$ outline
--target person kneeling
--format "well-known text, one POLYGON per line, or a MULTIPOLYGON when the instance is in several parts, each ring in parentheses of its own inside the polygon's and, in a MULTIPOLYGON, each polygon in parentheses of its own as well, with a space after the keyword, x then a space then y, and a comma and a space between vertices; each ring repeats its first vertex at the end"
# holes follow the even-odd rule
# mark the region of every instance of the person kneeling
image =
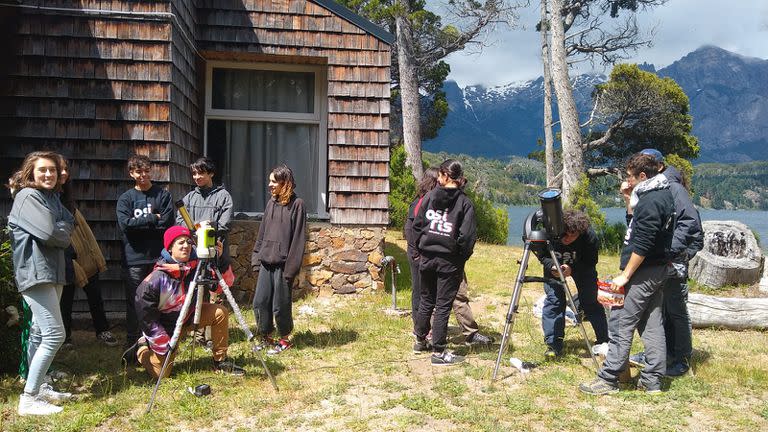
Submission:
MULTIPOLYGON (((165 231, 163 240, 164 248, 152 272, 137 288, 135 300, 137 312, 143 335, 137 353, 137 359, 154 379, 159 377, 177 321, 190 286, 192 284, 198 260, 193 258, 193 243, 189 229, 179 226, 173 226, 165 231)), ((223 305, 203 303, 200 313, 200 328, 211 326, 213 347, 214 370, 240 376, 245 374, 244 370, 227 359, 228 337, 228 311, 223 305)), ((181 333, 182 337, 192 330, 195 302, 193 298, 192 304, 183 320, 184 326, 181 333)), ((173 357, 165 371, 164 377, 169 376, 173 365, 173 357)))

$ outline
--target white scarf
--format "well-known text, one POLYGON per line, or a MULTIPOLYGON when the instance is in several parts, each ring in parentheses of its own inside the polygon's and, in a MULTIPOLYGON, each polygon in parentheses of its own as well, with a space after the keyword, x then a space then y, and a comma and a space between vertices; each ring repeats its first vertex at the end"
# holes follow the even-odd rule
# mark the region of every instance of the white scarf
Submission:
POLYGON ((634 209, 639 200, 639 194, 653 190, 669 188, 669 183, 667 178, 662 174, 658 174, 655 176, 639 183, 633 188, 630 199, 630 208, 634 209))

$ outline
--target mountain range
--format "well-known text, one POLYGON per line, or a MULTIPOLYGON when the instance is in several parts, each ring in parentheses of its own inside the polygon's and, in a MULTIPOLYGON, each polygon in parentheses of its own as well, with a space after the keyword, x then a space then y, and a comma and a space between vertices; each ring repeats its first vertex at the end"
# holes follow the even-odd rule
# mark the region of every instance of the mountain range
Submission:
MULTIPOLYGON (((704 46, 688 54, 666 67, 656 70, 655 65, 643 64, 641 68, 675 80, 689 97, 693 122, 693 134, 698 137, 701 150, 697 163, 708 162, 744 162, 768 159, 768 60, 742 56, 714 46, 704 46)), ((504 158, 515 155, 524 156, 540 148, 536 141, 543 138, 543 77, 537 79, 488 88, 478 85, 461 88, 453 81, 447 81, 444 86, 449 105, 449 112, 444 126, 435 139, 423 142, 425 150, 432 152, 462 153, 493 158, 504 158)), ((576 104, 583 121, 589 114, 591 107, 591 93, 594 86, 607 80, 604 74, 582 74, 572 78, 576 104)), ((557 118, 556 103, 553 107, 557 118)))

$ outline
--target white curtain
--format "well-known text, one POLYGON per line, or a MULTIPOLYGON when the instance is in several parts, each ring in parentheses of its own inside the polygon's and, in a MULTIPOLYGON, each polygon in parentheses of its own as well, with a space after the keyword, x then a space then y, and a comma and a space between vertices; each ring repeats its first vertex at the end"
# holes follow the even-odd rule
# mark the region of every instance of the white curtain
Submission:
MULTIPOLYGON (((267 187, 269 171, 276 165, 284 163, 292 169, 297 185, 296 194, 305 201, 308 214, 317 212, 320 199, 317 183, 319 156, 317 124, 234 120, 209 120, 208 154, 216 160, 222 174, 222 180, 232 195, 236 212, 262 212, 269 194, 267 187)), ((215 68, 212 77, 212 109, 221 109, 297 113, 314 113, 314 73, 264 70, 232 69, 215 68)))
POLYGON ((254 212, 262 212, 269 194, 268 189, 268 176, 271 169, 278 164, 284 163, 292 169, 297 185, 296 194, 303 199, 308 213, 317 212, 318 194, 317 185, 319 150, 317 142, 318 125, 236 121, 226 121, 226 148, 224 168, 225 183, 233 197, 235 211, 254 212))

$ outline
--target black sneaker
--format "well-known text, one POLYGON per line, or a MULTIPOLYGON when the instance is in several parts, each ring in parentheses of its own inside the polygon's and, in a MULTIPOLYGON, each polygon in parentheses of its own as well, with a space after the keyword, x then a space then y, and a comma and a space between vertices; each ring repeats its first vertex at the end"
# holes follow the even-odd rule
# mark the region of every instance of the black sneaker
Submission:
POLYGON ((235 376, 245 376, 245 370, 237 365, 233 362, 226 359, 222 361, 214 361, 214 370, 217 372, 226 373, 235 376))
POLYGON ((431 362, 432 366, 449 366, 457 364, 462 362, 465 360, 464 356, 459 356, 447 351, 440 353, 433 353, 431 357, 431 362))
POLYGON ((618 384, 610 382, 598 377, 593 381, 589 383, 584 383, 580 384, 579 388, 582 392, 593 395, 602 395, 611 394, 619 392, 618 384))
POLYGON ((432 351, 432 345, 427 339, 419 340, 417 337, 417 341, 416 341, 413 346, 413 350, 414 354, 419 354, 428 352, 432 351))
POLYGON ((690 369, 688 365, 684 362, 676 361, 666 368, 666 372, 665 375, 669 377, 678 377, 683 375, 687 373, 690 369))
POLYGON ((494 340, 492 337, 486 336, 478 332, 476 332, 466 339, 465 344, 469 346, 476 345, 489 345, 493 344, 494 340))

